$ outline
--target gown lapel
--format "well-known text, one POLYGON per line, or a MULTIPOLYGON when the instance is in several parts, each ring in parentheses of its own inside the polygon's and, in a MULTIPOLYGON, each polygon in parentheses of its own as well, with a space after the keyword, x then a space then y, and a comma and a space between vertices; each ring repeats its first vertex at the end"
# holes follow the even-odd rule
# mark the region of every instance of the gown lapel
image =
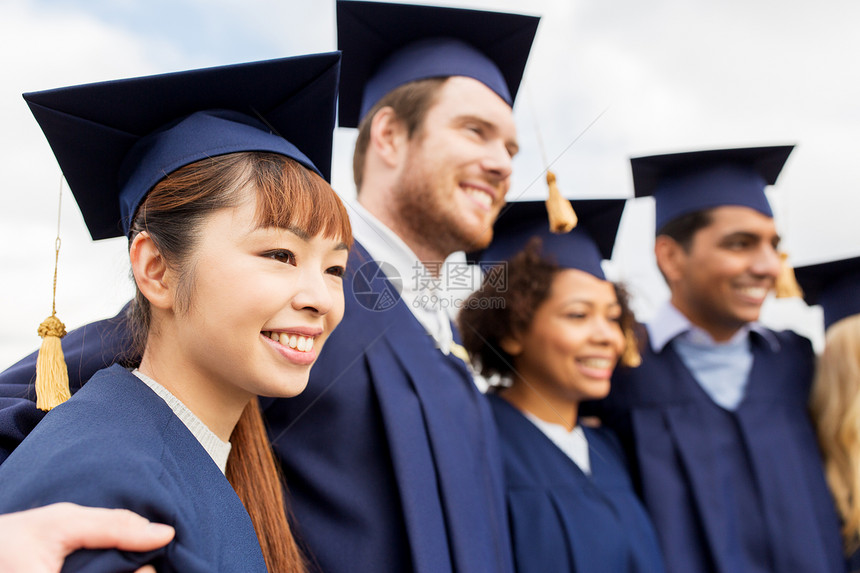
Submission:
MULTIPOLYGON (((462 359, 442 354, 401 299, 390 308, 378 314, 383 333, 379 344, 368 351, 367 361, 380 405, 405 513, 416 564, 428 564, 420 569, 433 573, 446 570, 467 571, 505 572, 510 570, 509 547, 500 490, 501 479, 498 459, 491 459, 497 447, 487 433, 489 413, 462 359)), ((380 273, 373 279, 372 290, 380 292, 387 280, 380 273)))

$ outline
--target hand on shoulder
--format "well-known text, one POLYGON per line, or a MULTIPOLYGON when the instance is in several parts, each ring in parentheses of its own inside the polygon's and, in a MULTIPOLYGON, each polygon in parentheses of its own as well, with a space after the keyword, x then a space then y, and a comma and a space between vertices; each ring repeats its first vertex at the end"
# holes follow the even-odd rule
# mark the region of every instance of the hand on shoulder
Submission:
MULTIPOLYGON (((85 507, 69 503, 58 503, 21 512, 0 515, 0 570, 11 573, 23 572, 32 573, 58 573, 68 555, 79 549, 100 549, 113 548, 129 551, 150 551, 166 545, 174 537, 174 529, 167 525, 153 523, 129 510, 85 507)), ((147 566, 137 572, 143 573, 155 570, 147 566)))

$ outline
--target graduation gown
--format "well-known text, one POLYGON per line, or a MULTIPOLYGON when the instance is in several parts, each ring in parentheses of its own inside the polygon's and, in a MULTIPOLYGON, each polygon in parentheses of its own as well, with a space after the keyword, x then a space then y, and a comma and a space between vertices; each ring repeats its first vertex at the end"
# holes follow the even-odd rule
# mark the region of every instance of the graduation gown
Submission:
POLYGON ((753 362, 744 399, 735 411, 728 411, 715 404, 695 380, 670 343, 658 354, 647 343, 640 368, 617 370, 609 397, 600 405, 606 422, 616 430, 632 462, 635 481, 657 530, 668 569, 671 573, 768 571, 782 573, 844 571, 838 520, 823 474, 820 455, 806 406, 813 372, 814 356, 809 341, 790 331, 775 333, 780 347, 776 352, 759 333, 750 333, 753 362))
POLYGON ((109 508, 127 508, 153 521, 171 525, 177 530, 173 541, 164 548, 142 554, 112 550, 78 550, 67 559, 63 571, 113 572, 134 570, 150 562, 161 572, 266 572, 266 567, 250 517, 232 487, 205 449, 159 396, 123 367, 115 366, 97 373, 72 399, 51 411, 0 468, 0 513, 17 511, 64 501, 109 508))
MULTIPOLYGON (((89 324, 71 331, 60 340, 69 374, 70 390, 73 394, 99 370, 110 366, 125 356, 131 344, 131 335, 123 323, 128 304, 116 316, 89 324)), ((0 464, 15 449, 46 413, 35 408, 36 395, 34 387, 37 352, 33 352, 0 374, 0 464)))
POLYGON ((499 431, 506 483, 506 492, 516 571, 520 573, 661 573, 664 568, 654 528, 633 488, 624 464, 622 451, 611 431, 604 428, 583 428, 587 439, 592 472, 589 477, 563 452, 518 410, 502 398, 491 394, 489 398, 499 431))
MULTIPOLYGON (((513 569, 505 512, 500 454, 491 412, 462 359, 443 355, 362 246, 355 243, 344 280, 345 310, 343 321, 326 343, 312 371, 307 389, 297 398, 261 400, 273 445, 286 477, 297 539, 320 570, 329 573, 347 572, 508 573, 513 569)), ((9 451, 41 416, 29 400, 36 400, 30 384, 35 368, 35 353, 0 376, 0 446, 9 451)), ((62 340, 72 377, 86 375, 86 369, 121 352, 128 338, 114 318, 72 332, 62 340)))

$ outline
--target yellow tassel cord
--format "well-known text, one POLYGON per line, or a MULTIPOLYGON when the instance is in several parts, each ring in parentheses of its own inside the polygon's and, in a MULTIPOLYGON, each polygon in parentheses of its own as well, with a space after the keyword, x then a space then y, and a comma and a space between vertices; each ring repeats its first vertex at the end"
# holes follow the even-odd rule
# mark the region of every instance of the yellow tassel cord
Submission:
POLYGON ((69 380, 67 366, 65 362, 60 340, 66 333, 65 326, 56 315, 56 294, 58 261, 61 242, 59 235, 60 231, 60 218, 62 195, 62 181, 61 179, 59 201, 57 235, 55 243, 55 262, 53 286, 52 315, 45 319, 38 328, 38 333, 43 339, 37 358, 37 370, 35 384, 37 400, 37 408, 44 411, 48 411, 70 398, 69 380))
POLYGON ((625 333, 625 340, 626 344, 620 360, 622 365, 627 367, 634 368, 640 366, 642 362, 638 347, 638 342, 632 330, 628 328, 625 333))
POLYGON ((547 182, 549 189, 549 195, 546 201, 546 205, 549 217, 550 228, 551 232, 558 234, 568 233, 577 225, 578 219, 570 202, 562 196, 556 184, 556 175, 551 171, 547 170, 546 175, 547 182))
POLYGON ((788 253, 780 253, 781 262, 781 266, 775 287, 775 293, 777 298, 803 298, 803 292, 796 279, 793 267, 787 263, 788 253))

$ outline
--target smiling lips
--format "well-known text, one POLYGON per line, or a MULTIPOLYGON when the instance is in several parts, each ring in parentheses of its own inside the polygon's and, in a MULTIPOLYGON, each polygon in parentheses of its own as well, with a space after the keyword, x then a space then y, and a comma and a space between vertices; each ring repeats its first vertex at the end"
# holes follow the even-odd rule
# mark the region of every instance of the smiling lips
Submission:
POLYGON ((461 186, 467 195, 485 209, 487 210, 491 209, 494 201, 494 195, 489 191, 487 189, 475 186, 466 183, 462 183, 461 186))
POLYGON ((284 346, 294 349, 301 352, 311 352, 313 349, 314 341, 314 337, 269 331, 264 331, 262 334, 274 341, 279 343, 284 346))
POLYGON ((608 357, 583 357, 575 359, 583 373, 587 376, 598 379, 609 379, 615 366, 616 360, 608 357))

